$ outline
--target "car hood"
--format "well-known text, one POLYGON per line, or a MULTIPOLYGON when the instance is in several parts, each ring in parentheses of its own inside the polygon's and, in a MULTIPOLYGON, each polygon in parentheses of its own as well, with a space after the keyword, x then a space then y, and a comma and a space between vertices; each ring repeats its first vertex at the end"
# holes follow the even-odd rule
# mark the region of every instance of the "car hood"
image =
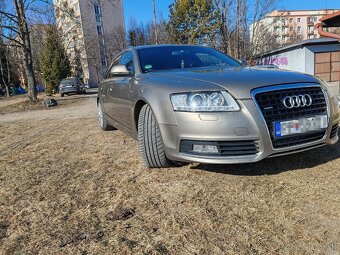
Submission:
POLYGON ((199 90, 201 84, 205 90, 207 88, 206 83, 210 83, 214 89, 216 89, 216 85, 221 87, 231 93, 235 98, 240 99, 251 98, 250 93, 252 89, 273 85, 297 83, 318 83, 317 79, 310 75, 289 71, 274 69, 255 68, 243 67, 239 67, 235 68, 200 69, 196 69, 169 71, 164 71, 149 73, 152 76, 160 78, 159 76, 168 81, 170 86, 176 86, 177 91, 180 83, 172 84, 177 80, 192 80, 193 86, 190 88, 194 90, 199 90))

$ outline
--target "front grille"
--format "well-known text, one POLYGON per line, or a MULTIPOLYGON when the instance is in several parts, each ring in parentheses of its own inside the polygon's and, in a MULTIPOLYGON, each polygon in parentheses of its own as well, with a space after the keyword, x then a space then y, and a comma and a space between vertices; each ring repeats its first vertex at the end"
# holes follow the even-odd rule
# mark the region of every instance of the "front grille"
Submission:
POLYGON ((319 140, 321 140, 325 134, 326 131, 309 133, 274 139, 274 129, 273 122, 278 121, 294 120, 296 119, 312 117, 319 115, 327 115, 327 105, 325 96, 322 90, 319 86, 313 86, 309 87, 305 87, 293 88, 263 92, 255 94, 255 99, 263 115, 270 133, 274 149, 275 148, 281 148, 298 145, 319 140), (311 106, 289 109, 286 108, 283 103, 283 99, 288 96, 304 95, 307 94, 311 96, 313 101, 311 106))
POLYGON ((338 133, 339 129, 339 128, 338 124, 337 124, 333 126, 331 132, 330 137, 331 139, 336 137, 338 133))
POLYGON ((259 151, 258 143, 252 140, 242 141, 200 141, 186 140, 182 140, 180 144, 180 152, 183 153, 206 156, 245 156, 256 155, 259 151), (218 153, 200 153, 193 151, 193 145, 215 145, 218 149, 218 153))

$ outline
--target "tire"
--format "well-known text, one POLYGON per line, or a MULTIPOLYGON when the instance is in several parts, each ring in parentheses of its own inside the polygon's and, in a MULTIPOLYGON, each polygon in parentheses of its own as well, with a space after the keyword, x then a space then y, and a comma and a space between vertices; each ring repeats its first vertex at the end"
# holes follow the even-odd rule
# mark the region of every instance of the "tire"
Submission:
POLYGON ((64 94, 62 93, 59 95, 62 97, 64 97, 64 94))
POLYGON ((106 131, 115 130, 115 128, 107 123, 106 116, 105 118, 105 113, 103 112, 101 103, 99 102, 97 106, 98 112, 99 121, 100 127, 103 131, 106 131))
POLYGON ((138 138, 141 156, 145 164, 149 168, 165 168, 170 167, 174 164, 166 157, 164 149, 164 145, 162 139, 159 127, 156 119, 149 105, 144 105, 141 110, 138 121, 138 138))

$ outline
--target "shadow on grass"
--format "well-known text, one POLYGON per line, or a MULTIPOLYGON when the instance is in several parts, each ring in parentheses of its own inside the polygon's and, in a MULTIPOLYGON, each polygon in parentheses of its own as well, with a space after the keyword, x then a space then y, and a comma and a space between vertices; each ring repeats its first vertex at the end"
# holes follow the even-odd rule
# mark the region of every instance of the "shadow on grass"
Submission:
POLYGON ((265 160, 256 163, 242 164, 220 165, 213 165, 201 164, 190 167, 193 169, 226 174, 237 175, 253 176, 264 175, 273 175, 288 171, 296 170, 300 170, 317 166, 340 158, 340 142, 336 143, 338 144, 326 146, 308 151, 303 152, 286 156, 265 159, 265 160))
POLYGON ((58 98, 57 101, 60 102, 71 100, 75 101, 78 100, 82 100, 87 98, 91 98, 96 97, 94 96, 98 93, 96 92, 88 92, 90 93, 82 94, 76 94, 66 95, 62 98, 58 98))

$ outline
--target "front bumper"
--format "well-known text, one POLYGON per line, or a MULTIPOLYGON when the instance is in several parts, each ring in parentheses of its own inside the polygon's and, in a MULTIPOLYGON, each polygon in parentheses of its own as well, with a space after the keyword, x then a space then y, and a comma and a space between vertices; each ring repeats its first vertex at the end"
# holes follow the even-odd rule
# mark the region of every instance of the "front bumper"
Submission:
POLYGON ((265 158, 290 154, 299 152, 319 147, 328 144, 335 144, 339 139, 337 135, 331 139, 330 137, 333 126, 339 123, 340 119, 339 113, 329 115, 330 119, 329 126, 324 136, 319 140, 294 146, 277 149, 273 148, 271 137, 268 131, 267 126, 261 115, 255 103, 252 99, 238 100, 241 107, 241 112, 207 113, 179 112, 173 112, 178 125, 173 125, 159 124, 164 144, 167 157, 171 160, 185 162, 193 162, 217 164, 249 163, 259 161, 265 158), (258 152, 253 155, 227 156, 221 156, 197 155, 180 152, 180 144, 182 140, 199 141, 255 141, 258 146, 258 152))

